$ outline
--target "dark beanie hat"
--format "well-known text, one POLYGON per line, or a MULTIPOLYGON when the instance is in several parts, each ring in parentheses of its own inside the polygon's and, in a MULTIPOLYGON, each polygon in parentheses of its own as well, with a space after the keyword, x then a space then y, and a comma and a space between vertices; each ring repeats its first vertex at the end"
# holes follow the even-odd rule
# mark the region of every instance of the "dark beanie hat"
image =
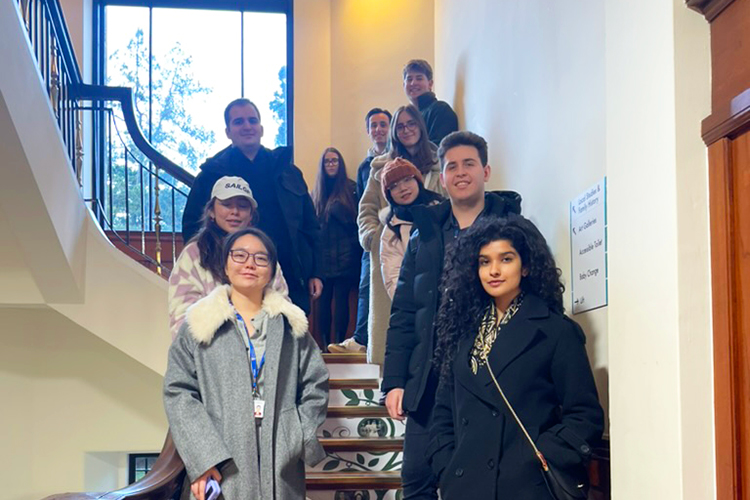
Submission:
POLYGON ((423 177, 421 173, 414 164, 407 160, 400 157, 398 157, 386 163, 381 174, 381 184, 384 196, 387 198, 387 192, 389 188, 402 179, 413 176, 421 184, 423 184, 423 177))

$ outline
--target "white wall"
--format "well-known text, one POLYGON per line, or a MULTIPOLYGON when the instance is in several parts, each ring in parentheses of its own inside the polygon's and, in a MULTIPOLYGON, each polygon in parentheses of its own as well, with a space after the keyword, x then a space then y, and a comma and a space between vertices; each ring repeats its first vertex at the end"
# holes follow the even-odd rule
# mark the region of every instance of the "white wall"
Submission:
MULTIPOLYGON (((3 497, 15 500, 37 500, 53 493, 83 490, 87 469, 94 467, 88 454, 133 452, 142 450, 158 451, 166 434, 167 425, 161 398, 162 377, 91 334, 50 308, 8 308, 0 308, 0 341, 4 347, 0 351, 0 392, 3 396, 2 417, 4 432, 0 433, 0 446, 4 451, 0 460, 4 489, 3 497)), ((121 477, 110 477, 107 486, 124 486, 121 477)))
POLYGON ((524 197, 523 209, 547 237, 569 284, 568 200, 604 175, 608 176, 609 308, 575 316, 588 332, 589 351, 603 402, 609 413, 614 498, 714 499, 713 420, 706 173, 706 152, 700 137, 700 120, 709 114, 708 26, 680 0, 546 2, 542 0, 436 0, 436 40, 437 80, 468 128, 488 138, 493 175, 490 187, 518 190, 524 197))
MULTIPOLYGON (((463 127, 482 135, 488 141, 492 174, 488 189, 513 189, 523 196, 522 212, 537 224, 552 248, 566 284, 565 305, 570 310, 570 272, 569 201, 605 176, 605 56, 604 5, 598 0, 560 3, 541 0, 472 1, 437 0, 436 5, 436 84, 442 91, 440 96, 453 103, 463 127)), ((601 399, 606 411, 608 398, 607 308, 574 316, 587 333, 588 349, 601 399)))

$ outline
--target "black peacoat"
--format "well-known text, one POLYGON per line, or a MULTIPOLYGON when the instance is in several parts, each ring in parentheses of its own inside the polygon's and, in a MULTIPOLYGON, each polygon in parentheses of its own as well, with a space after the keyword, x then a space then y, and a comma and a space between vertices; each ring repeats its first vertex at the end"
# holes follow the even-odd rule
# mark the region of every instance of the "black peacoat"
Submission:
MULTIPOLYGON (((591 447, 601 439, 603 428, 603 412, 599 403, 592 373, 585 349, 585 336, 576 322, 561 314, 551 311, 540 297, 527 294, 521 307, 509 323, 502 327, 489 355, 489 362, 501 388, 547 461, 576 480, 586 481, 585 464, 591 453, 591 447)), ((433 469, 438 479, 443 500, 461 499, 549 500, 537 457, 498 392, 485 365, 474 376, 469 365, 470 351, 474 341, 474 334, 460 340, 454 359, 452 376, 442 381, 438 389, 428 452, 433 469)))

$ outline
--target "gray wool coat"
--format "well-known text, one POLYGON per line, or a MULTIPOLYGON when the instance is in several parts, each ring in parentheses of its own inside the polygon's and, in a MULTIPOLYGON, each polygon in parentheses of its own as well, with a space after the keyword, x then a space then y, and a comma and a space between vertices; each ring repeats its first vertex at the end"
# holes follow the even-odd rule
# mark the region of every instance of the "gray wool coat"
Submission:
POLYGON ((305 464, 313 466, 326 456, 316 436, 317 429, 325 419, 328 401, 328 372, 316 343, 308 332, 307 320, 303 311, 275 291, 267 291, 262 306, 269 316, 263 376, 265 411, 258 444, 253 408, 250 364, 245 342, 234 321, 234 310, 229 301, 230 286, 220 286, 190 308, 185 321, 171 347, 164 383, 164 404, 176 448, 185 464, 189 480, 193 482, 211 467, 217 467, 223 477, 220 483, 225 500, 269 499, 305 499, 305 464))

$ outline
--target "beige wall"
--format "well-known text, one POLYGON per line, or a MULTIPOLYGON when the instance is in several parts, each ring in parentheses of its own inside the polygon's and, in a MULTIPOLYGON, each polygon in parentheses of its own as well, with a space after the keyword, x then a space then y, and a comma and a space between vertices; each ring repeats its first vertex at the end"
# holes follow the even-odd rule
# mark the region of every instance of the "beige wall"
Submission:
POLYGON ((466 126, 488 138, 493 174, 491 187, 517 190, 524 196, 523 212, 535 221, 547 237, 569 284, 570 259, 568 201, 600 178, 608 177, 609 308, 574 316, 587 329, 589 351, 603 403, 609 410, 614 498, 674 498, 707 499, 714 497, 711 347, 709 306, 706 153, 700 137, 700 120, 709 114, 708 26, 678 0, 670 2, 599 0, 559 3, 540 0, 436 0, 436 53, 438 80, 466 126))
POLYGON ((0 433, 0 449, 4 450, 0 463, 4 486, 3 497, 15 500, 37 500, 53 493, 83 490, 87 454, 105 452, 158 451, 166 433, 167 426, 161 399, 161 376, 103 342, 53 310, 42 308, 0 308, 0 340, 4 348, 0 351, 0 392, 3 396, 2 417, 4 432, 0 433))
POLYGON ((356 0, 297 0, 295 5, 295 157, 297 164, 304 173, 308 186, 312 189, 322 151, 329 146, 338 147, 345 159, 349 176, 354 180, 357 167, 364 157, 369 144, 364 123, 365 114, 373 107, 384 107, 392 112, 406 101, 401 82, 401 71, 406 61, 415 57, 433 60, 434 0, 417 0, 410 2, 383 0, 376 2, 356 0))

